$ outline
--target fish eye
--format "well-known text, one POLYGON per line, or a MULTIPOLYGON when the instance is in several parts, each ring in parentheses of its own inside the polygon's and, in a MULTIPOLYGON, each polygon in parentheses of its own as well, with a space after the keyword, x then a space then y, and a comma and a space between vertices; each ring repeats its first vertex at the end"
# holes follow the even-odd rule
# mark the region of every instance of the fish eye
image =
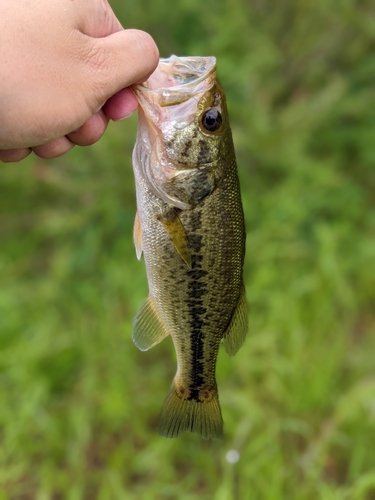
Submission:
POLYGON ((218 130, 221 126, 222 124, 222 116, 220 112, 217 108, 209 108, 203 115, 201 121, 202 126, 206 131, 210 132, 214 132, 218 130))

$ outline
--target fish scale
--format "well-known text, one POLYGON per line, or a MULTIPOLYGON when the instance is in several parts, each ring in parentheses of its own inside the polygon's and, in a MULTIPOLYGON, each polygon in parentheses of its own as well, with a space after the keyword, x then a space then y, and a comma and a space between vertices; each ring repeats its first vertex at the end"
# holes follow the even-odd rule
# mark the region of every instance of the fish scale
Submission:
MULTIPOLYGON (((155 345, 168 335, 172 336, 177 358, 177 372, 161 413, 158 432, 168 437, 174 437, 185 431, 196 432, 208 439, 222 436, 223 424, 218 399, 215 371, 218 352, 222 340, 228 353, 233 355, 242 344, 247 330, 247 311, 242 274, 245 246, 245 229, 235 157, 223 91, 213 76, 215 65, 204 76, 196 69, 204 58, 173 58, 161 61, 157 82, 163 81, 162 71, 176 72, 176 59, 190 65, 197 71, 197 84, 210 79, 198 101, 190 72, 188 85, 196 105, 195 115, 185 127, 169 127, 169 123, 162 122, 163 113, 171 120, 159 102, 160 88, 153 88, 152 77, 148 83, 134 87, 140 105, 137 141, 133 156, 138 211, 134 233, 138 256, 143 252, 148 280, 149 296, 134 320, 133 340, 140 349, 145 350, 155 345), (223 123, 217 133, 202 132, 201 117, 214 102, 223 117, 223 123)), ((186 104, 187 88, 180 84, 186 104)), ((178 95, 178 87, 173 86, 174 96, 178 95)))

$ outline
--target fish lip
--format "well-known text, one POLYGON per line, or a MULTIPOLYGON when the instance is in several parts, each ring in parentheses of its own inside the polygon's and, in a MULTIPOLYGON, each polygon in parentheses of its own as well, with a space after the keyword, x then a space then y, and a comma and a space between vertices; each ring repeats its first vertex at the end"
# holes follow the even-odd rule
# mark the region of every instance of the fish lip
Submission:
POLYGON ((205 92, 211 88, 215 82, 216 72, 216 58, 212 56, 208 56, 180 57, 173 55, 168 58, 161 58, 156 69, 146 82, 132 86, 133 90, 139 98, 143 98, 153 102, 161 107, 179 104, 193 97, 198 94, 205 92))

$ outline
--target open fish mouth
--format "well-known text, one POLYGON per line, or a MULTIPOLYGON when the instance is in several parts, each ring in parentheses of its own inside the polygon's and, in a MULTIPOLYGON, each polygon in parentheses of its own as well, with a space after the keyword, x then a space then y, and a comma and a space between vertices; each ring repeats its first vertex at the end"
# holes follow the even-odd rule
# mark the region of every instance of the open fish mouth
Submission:
POLYGON ((146 82, 132 86, 145 117, 151 127, 159 129, 164 133, 165 124, 176 129, 185 128, 194 118, 200 98, 213 87, 216 81, 216 57, 179 57, 172 55, 172 57, 160 59, 159 65, 146 82))
POLYGON ((207 91, 215 82, 216 57, 179 57, 172 55, 171 57, 160 59, 159 65, 154 72, 145 83, 134 86, 136 93, 143 93, 148 94, 147 98, 161 106, 167 106, 181 103, 197 94, 207 91))

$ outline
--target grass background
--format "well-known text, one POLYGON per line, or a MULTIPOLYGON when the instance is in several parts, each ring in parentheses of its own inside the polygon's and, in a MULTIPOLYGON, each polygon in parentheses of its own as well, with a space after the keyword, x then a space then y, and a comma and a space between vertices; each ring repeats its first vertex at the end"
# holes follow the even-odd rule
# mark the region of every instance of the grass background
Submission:
POLYGON ((131 320, 147 293, 144 265, 136 260, 132 240, 135 200, 130 156, 135 139, 136 117, 111 125, 103 140, 89 148, 77 148, 61 158, 49 162, 32 157, 17 165, 2 165, 0 169, 0 500, 182 499, 221 500, 368 500, 375 499, 375 280, 375 11, 372 0, 249 0, 174 0, 139 0, 135 3, 112 0, 113 8, 125 26, 142 28, 152 33, 163 55, 216 55, 219 77, 226 90, 238 160, 247 228, 247 253, 245 269, 250 329, 246 343, 233 359, 220 352, 217 373, 226 434, 222 441, 207 442, 190 433, 171 441, 156 434, 157 416, 175 371, 174 354, 170 339, 144 354, 131 343, 131 320), (230 465, 225 456, 233 448, 241 454, 238 463, 230 465))

